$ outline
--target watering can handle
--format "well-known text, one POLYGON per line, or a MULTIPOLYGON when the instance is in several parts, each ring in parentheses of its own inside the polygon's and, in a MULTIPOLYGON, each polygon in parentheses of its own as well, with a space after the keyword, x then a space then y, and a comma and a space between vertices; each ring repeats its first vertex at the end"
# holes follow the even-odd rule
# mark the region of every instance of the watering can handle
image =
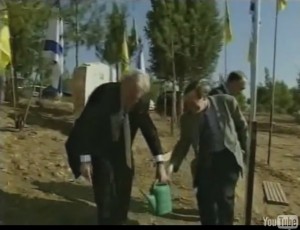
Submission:
POLYGON ((155 179, 154 182, 153 182, 151 187, 153 187, 159 183, 159 180, 157 179, 155 179))
POLYGON ((168 183, 162 183, 158 181, 160 180, 156 179, 155 179, 151 186, 151 189, 155 187, 153 186, 156 186, 158 184, 163 184, 161 185, 165 184, 163 185, 168 185, 168 183))
POLYGON ((150 187, 150 191, 152 191, 155 186, 159 183, 159 180, 157 179, 155 179, 153 183, 152 183, 150 187))

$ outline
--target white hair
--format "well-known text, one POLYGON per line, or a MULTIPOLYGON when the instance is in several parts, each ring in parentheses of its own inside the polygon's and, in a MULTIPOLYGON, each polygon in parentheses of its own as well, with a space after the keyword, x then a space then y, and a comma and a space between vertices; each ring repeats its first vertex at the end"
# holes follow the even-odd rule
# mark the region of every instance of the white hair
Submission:
POLYGON ((203 95, 207 96, 211 90, 211 83, 206 79, 201 79, 200 81, 199 79, 199 83, 201 86, 203 95))
POLYGON ((121 82, 121 83, 127 81, 131 81, 135 82, 138 86, 138 87, 142 92, 144 94, 148 93, 150 90, 150 78, 148 74, 142 71, 138 70, 134 70, 127 73, 122 77, 121 82))

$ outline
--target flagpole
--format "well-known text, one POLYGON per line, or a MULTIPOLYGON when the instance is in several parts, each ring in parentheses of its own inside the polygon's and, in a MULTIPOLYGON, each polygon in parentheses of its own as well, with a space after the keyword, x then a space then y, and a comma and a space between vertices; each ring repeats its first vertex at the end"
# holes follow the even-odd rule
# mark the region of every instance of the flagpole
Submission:
POLYGON ((227 45, 225 41, 224 46, 224 77, 227 78, 227 45))
POLYGON ((259 38, 260 20, 261 22, 260 9, 260 5, 261 1, 257 0, 255 6, 255 19, 254 24, 255 22, 253 45, 253 53, 254 61, 251 62, 251 70, 250 68, 251 76, 251 100, 250 117, 250 121, 256 121, 256 117, 257 99, 257 89, 258 63, 258 56, 259 38))
POLYGON ((272 89, 270 109, 269 132, 268 152, 267 159, 267 164, 270 165, 271 148, 272 144, 273 122, 274 106, 275 95, 275 93, 276 81, 275 83, 276 77, 276 70, 277 44, 277 37, 278 31, 277 33, 278 27, 278 15, 279 5, 277 0, 276 2, 276 11, 275 20, 274 39, 273 63, 272 84, 272 89))
POLYGON ((79 27, 78 10, 78 0, 75 0, 75 27, 76 25, 75 31, 76 35, 75 46, 75 67, 77 68, 79 64, 79 27))
MULTIPOLYGON (((61 74, 60 74, 58 86, 59 96, 60 100, 63 95, 62 82, 62 77, 64 73, 64 44, 63 45, 62 43, 63 49, 62 56, 63 60, 62 61, 60 56, 59 62, 61 70, 61 74), (63 69, 62 67, 63 65, 63 69)), ((62 36, 63 36, 64 30, 62 34, 61 33, 62 26, 64 22, 62 20, 62 13, 61 4, 60 0, 58 0, 59 19, 59 31, 60 29, 59 35, 62 36)), ((61 38, 60 37, 59 42, 61 42, 61 38)), ((64 42, 64 40, 63 39, 63 44, 64 42)), ((77 0, 76 1, 77 3, 77 0)))
MULTIPOLYGON (((227 37, 225 33, 224 32, 223 38, 224 36, 223 40, 224 38, 224 76, 226 79, 227 75, 227 42, 226 44, 227 40, 226 42, 227 37)), ((226 27, 227 17, 230 17, 227 14, 227 0, 225 0, 225 5, 224 9, 225 9, 224 11, 225 15, 224 20, 224 24, 226 27)))
POLYGON ((256 118, 257 96, 257 88, 258 64, 259 63, 258 56, 259 38, 260 20, 261 22, 260 13, 260 5, 261 1, 259 0, 254 1, 252 0, 250 4, 255 4, 253 18, 252 23, 254 23, 253 28, 253 47, 252 45, 253 53, 253 59, 255 59, 251 61, 251 70, 250 68, 251 76, 251 98, 250 121, 250 138, 248 143, 247 152, 248 152, 247 157, 246 177, 245 202, 246 200, 245 211, 245 225, 251 225, 252 213, 253 196, 254 184, 255 162, 256 148, 256 135, 257 127, 256 118))

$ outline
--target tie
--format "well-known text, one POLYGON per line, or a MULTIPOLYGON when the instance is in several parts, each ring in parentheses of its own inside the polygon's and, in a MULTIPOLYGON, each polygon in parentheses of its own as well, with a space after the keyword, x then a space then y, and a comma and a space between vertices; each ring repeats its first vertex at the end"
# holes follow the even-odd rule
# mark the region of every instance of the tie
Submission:
POLYGON ((124 129, 124 134, 125 152, 126 162, 128 167, 131 168, 132 168, 131 150, 131 134, 129 120, 128 113, 125 113, 124 116, 124 121, 123 125, 124 129))
POLYGON ((207 146, 205 147, 209 147, 210 140, 211 136, 210 129, 209 120, 208 116, 206 112, 205 111, 202 115, 202 124, 201 126, 202 130, 200 130, 200 137, 199 135, 200 141, 199 146, 200 146, 204 144, 207 146))

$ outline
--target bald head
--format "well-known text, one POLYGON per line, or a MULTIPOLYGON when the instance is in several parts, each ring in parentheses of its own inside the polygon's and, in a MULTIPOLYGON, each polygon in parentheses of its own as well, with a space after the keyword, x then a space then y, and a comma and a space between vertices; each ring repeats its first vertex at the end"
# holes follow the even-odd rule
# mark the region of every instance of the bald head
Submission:
POLYGON ((246 75, 241 71, 234 71, 229 74, 226 82, 226 86, 229 91, 229 93, 234 96, 235 96, 241 93, 246 87, 247 79, 246 80, 246 75))

